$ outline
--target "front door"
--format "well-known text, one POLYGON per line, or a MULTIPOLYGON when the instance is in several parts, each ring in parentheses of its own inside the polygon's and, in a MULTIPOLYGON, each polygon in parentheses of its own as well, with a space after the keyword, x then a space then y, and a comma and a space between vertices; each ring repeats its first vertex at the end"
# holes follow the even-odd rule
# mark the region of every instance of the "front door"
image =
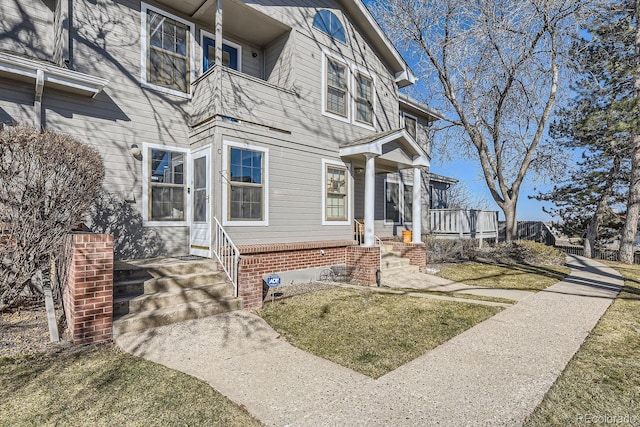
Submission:
POLYGON ((190 254, 205 257, 211 257, 211 209, 210 196, 211 192, 210 173, 210 146, 192 153, 191 158, 190 201, 191 205, 190 214, 190 254))

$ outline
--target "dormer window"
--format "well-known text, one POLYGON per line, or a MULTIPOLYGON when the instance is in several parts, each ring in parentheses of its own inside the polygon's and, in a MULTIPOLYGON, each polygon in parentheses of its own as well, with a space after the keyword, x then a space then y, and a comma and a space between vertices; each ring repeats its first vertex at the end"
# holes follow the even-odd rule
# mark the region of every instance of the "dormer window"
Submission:
POLYGON ((323 32, 333 38, 341 42, 346 44, 346 33, 342 24, 338 17, 332 12, 328 10, 320 10, 315 16, 313 22, 313 27, 323 32))

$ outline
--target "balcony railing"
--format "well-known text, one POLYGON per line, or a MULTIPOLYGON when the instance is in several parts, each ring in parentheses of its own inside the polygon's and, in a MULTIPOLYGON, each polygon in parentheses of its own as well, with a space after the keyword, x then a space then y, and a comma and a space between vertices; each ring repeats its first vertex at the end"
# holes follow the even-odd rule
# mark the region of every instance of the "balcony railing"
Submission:
POLYGON ((430 219, 430 233, 436 237, 449 238, 498 238, 498 211, 469 210, 463 209, 432 209, 429 211, 430 219))
POLYGON ((193 95, 190 107, 192 125, 197 125, 218 116, 233 122, 241 121, 288 133, 285 129, 289 129, 297 123, 296 119, 300 115, 301 107, 300 102, 294 91, 280 87, 262 79, 221 66, 215 66, 195 82, 193 88, 193 95))

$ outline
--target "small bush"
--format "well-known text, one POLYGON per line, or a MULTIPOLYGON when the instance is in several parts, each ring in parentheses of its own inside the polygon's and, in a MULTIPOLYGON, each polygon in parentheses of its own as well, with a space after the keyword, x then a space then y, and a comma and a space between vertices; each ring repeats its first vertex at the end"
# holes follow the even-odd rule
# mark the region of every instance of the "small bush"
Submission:
POLYGON ((0 311, 17 304, 24 290, 31 284, 35 291, 40 289, 32 284, 32 278, 37 277, 42 281, 48 270, 51 256, 60 253, 63 236, 80 223, 82 217, 96 197, 101 186, 104 175, 104 166, 99 153, 69 136, 22 126, 7 126, 0 129, 0 220, 0 311))
POLYGON ((440 239, 430 236, 424 236, 422 241, 426 244, 427 258, 427 263, 451 262, 474 259, 478 246, 478 240, 474 239, 440 239))

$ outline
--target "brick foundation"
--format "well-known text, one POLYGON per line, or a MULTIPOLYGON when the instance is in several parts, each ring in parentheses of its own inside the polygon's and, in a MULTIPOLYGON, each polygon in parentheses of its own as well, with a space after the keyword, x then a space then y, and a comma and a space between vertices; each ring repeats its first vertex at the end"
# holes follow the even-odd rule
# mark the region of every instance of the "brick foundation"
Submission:
POLYGON ((65 244, 69 257, 67 261, 66 279, 63 289, 63 301, 68 328, 74 344, 94 343, 112 340, 113 286, 113 237, 109 235, 85 233, 75 233, 67 236, 65 244))
POLYGON ((385 242, 385 244, 392 245, 394 251, 400 252, 401 256, 410 260, 410 265, 414 265, 418 266, 421 272, 425 272, 426 266, 426 245, 423 243, 409 243, 397 242, 385 242))
POLYGON ((365 248, 358 246, 352 241, 325 241, 321 242, 311 242, 238 246, 241 254, 238 273, 239 295, 243 300, 244 309, 256 309, 262 306, 264 296, 263 287, 263 275, 275 272, 299 270, 320 267, 327 267, 346 264, 347 268, 348 278, 362 284, 376 285, 376 272, 379 268, 379 248, 365 248))

